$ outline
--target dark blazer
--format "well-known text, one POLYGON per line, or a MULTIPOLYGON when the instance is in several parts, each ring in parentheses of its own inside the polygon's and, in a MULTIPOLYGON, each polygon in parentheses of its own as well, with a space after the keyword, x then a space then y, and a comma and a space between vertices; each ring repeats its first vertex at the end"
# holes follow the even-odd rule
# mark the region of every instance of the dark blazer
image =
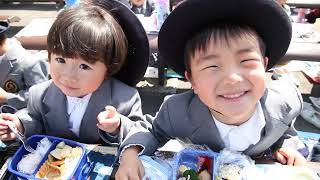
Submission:
MULTIPOLYGON (((181 94, 172 96, 164 102, 159 112, 153 122, 152 129, 147 130, 140 127, 140 131, 134 130, 135 134, 130 132, 127 138, 121 146, 121 148, 131 145, 131 144, 140 145, 144 148, 143 154, 152 154, 158 147, 164 145, 169 139, 178 139, 186 143, 205 145, 217 152, 225 148, 224 143, 221 138, 219 132, 208 108, 192 90, 181 94)), ((295 86, 286 82, 273 81, 267 89, 260 101, 263 109, 266 123, 261 138, 258 143, 247 148, 244 153, 251 156, 259 156, 267 151, 270 152, 270 147, 276 149, 280 147, 291 147, 295 149, 299 149, 306 150, 304 145, 299 139, 293 126, 295 118, 297 117, 302 109, 303 100, 299 92, 295 86)))
POLYGON ((84 115, 80 126, 79 137, 76 136, 68 127, 67 101, 66 97, 60 89, 59 90, 51 80, 34 86, 30 88, 30 96, 27 108, 20 111, 17 114, 23 125, 25 130, 25 135, 28 137, 34 134, 43 134, 61 137, 85 143, 102 143, 104 139, 108 143, 119 143, 129 130, 134 121, 143 120, 141 105, 141 100, 138 91, 134 88, 127 85, 113 78, 109 78, 108 80, 105 80, 97 90, 93 92, 84 115), (97 115, 104 110, 106 105, 113 105, 121 115, 121 128, 119 134, 115 136, 109 135, 104 132, 99 130, 97 126, 97 115))

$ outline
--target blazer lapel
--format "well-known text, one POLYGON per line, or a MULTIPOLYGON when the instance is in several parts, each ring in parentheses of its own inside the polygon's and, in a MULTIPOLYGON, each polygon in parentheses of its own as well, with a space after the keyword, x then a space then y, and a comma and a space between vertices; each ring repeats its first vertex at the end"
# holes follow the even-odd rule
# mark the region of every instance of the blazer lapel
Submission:
POLYGON ((287 116, 291 110, 291 108, 279 95, 272 91, 266 90, 266 91, 260 102, 261 102, 261 105, 264 112, 266 123, 264 130, 264 134, 262 134, 260 141, 255 145, 250 146, 245 152, 246 154, 251 155, 258 155, 265 151, 267 147, 271 147, 284 133, 288 128, 290 122, 291 122, 288 116, 287 116))
POLYGON ((74 139, 76 138, 76 136, 71 130, 70 131, 68 126, 69 122, 69 117, 67 113, 66 100, 66 96, 52 83, 48 89, 48 90, 43 100, 43 102, 48 108, 48 112, 44 115, 48 125, 49 130, 49 134, 67 138, 74 139))
POLYGON ((107 104, 112 105, 111 93, 111 80, 108 80, 103 82, 99 88, 93 93, 90 99, 86 110, 81 123, 80 128, 79 137, 80 135, 81 142, 94 142, 94 141, 98 142, 99 140, 98 127, 96 126, 97 122, 97 118, 98 114, 104 110, 107 104))
POLYGON ((190 117, 190 121, 192 126, 196 127, 190 138, 193 143, 200 144, 206 144, 212 150, 217 152, 221 149, 225 147, 218 130, 215 124, 211 114, 207 106, 204 105, 201 101, 197 95, 195 95, 190 104, 188 113, 189 112, 190 113, 188 117, 190 117))
POLYGON ((13 67, 13 66, 10 60, 6 59, 7 58, 5 55, 4 59, 2 59, 0 66, 1 67, 0 76, 0 83, 3 84, 5 79, 6 79, 8 75, 11 71, 13 67))

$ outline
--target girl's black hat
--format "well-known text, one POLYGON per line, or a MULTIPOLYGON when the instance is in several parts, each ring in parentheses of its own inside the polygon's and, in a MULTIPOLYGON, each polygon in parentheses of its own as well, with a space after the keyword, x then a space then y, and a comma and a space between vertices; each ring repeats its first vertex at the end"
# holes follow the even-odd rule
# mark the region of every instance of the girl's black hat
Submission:
POLYGON ((131 86, 135 86, 143 77, 148 66, 149 58, 149 42, 144 28, 141 23, 137 17, 129 8, 128 1, 124 0, 92 0, 92 3, 97 6, 99 6, 109 11, 114 18, 118 21, 124 32, 128 41, 128 52, 127 57, 124 64, 121 68, 119 72, 112 76, 131 86))

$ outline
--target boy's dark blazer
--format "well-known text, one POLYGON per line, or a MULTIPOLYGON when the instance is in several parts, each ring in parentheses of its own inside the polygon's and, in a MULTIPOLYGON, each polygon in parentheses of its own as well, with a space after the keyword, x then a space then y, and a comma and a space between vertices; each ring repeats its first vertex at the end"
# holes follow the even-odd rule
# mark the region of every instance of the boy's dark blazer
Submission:
POLYGON ((109 143, 113 143, 117 144, 123 137, 129 129, 132 124, 132 121, 143 120, 141 105, 141 100, 137 90, 113 78, 109 78, 108 80, 105 80, 97 90, 93 92, 84 115, 80 126, 79 137, 76 136, 68 127, 67 101, 66 97, 62 92, 51 80, 37 85, 30 88, 30 97, 27 109, 18 112, 17 114, 23 125, 25 130, 25 135, 28 137, 34 134, 43 134, 61 137, 85 143, 102 143, 104 139, 109 143), (121 126, 120 133, 115 136, 109 135, 98 129, 97 125, 97 117, 100 112, 104 111, 106 105, 113 105, 121 115, 121 126))
MULTIPOLYGON (((131 144, 140 144, 144 149, 143 154, 151 154, 160 146, 164 145, 168 140, 176 138, 186 143, 206 145, 214 151, 221 151, 225 146, 210 112, 207 106, 203 104, 197 95, 191 90, 182 94, 174 95, 164 102, 159 112, 154 120, 152 129, 146 130, 140 130, 140 133, 129 135, 120 148, 122 148, 131 144)), ((288 146, 306 151, 304 144, 299 141, 297 134, 293 126, 295 118, 297 117, 302 109, 302 105, 303 101, 301 96, 297 89, 294 85, 284 82, 273 81, 266 90, 260 101, 264 112, 266 124, 260 140, 256 145, 253 145, 244 151, 244 153, 254 157, 262 154, 271 147, 275 149, 288 146)))

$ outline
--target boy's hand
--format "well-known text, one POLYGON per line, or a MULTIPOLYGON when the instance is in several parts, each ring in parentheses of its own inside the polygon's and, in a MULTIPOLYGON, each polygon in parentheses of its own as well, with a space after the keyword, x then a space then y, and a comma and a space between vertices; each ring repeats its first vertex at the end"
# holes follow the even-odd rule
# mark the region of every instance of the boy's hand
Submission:
POLYGON ((277 150, 274 155, 275 157, 280 163, 293 166, 301 166, 305 165, 306 161, 306 160, 298 151, 286 148, 281 148, 277 150))
POLYGON ((120 163, 121 162, 116 174, 115 179, 118 180, 141 180, 144 175, 144 168, 142 163, 138 156, 140 149, 138 146, 133 146, 128 148, 123 152, 120 163))
POLYGON ((16 135, 11 131, 7 125, 7 121, 12 121, 15 125, 18 130, 23 134, 24 133, 24 129, 20 121, 16 115, 8 113, 4 113, 0 114, 0 140, 7 141, 16 139, 16 135))
POLYGON ((118 113, 114 107, 112 106, 106 106, 105 109, 105 111, 99 113, 97 119, 98 119, 98 123, 97 124, 98 128, 102 130, 107 132, 108 133, 117 133, 119 129, 120 123, 121 125, 120 117, 118 113))
POLYGON ((7 101, 7 93, 4 89, 0 87, 0 104, 6 103, 7 101))

